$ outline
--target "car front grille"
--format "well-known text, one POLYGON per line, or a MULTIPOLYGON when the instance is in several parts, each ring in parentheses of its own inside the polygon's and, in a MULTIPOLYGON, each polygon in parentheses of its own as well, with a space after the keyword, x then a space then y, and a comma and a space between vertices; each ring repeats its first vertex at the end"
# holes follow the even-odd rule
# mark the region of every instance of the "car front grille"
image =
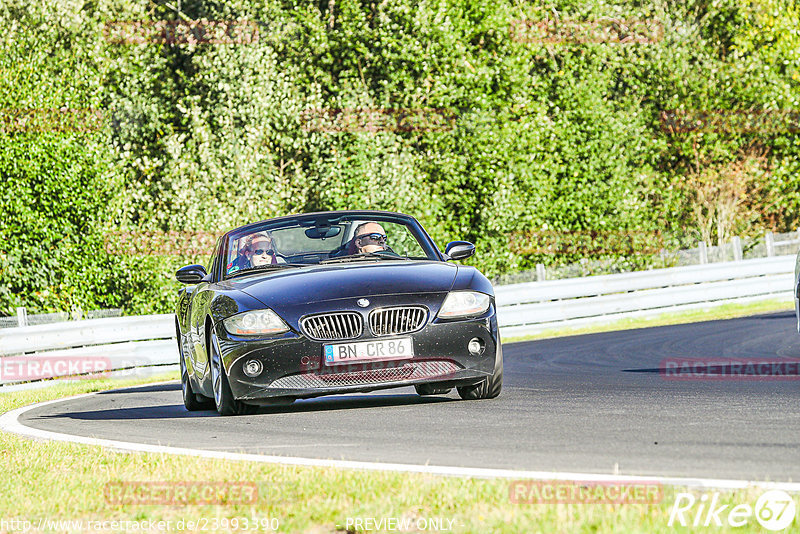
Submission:
POLYGON ((327 341, 350 339, 359 337, 362 333, 363 329, 363 322, 360 314, 352 312, 338 312, 311 316, 301 319, 301 327, 308 337, 316 340, 327 341))
POLYGON ((393 335, 409 333, 420 329, 424 326, 427 315, 427 310, 422 307, 415 306, 413 307, 398 307, 378 309, 372 311, 369 316, 369 323, 371 332, 376 336, 393 335))
POLYGON ((271 383, 269 388, 302 389, 327 388, 354 385, 364 385, 418 380, 436 378, 446 378, 457 372, 461 368, 450 361, 435 360, 431 361, 410 362, 396 367, 367 368, 358 370, 314 373, 307 373, 283 377, 271 383))

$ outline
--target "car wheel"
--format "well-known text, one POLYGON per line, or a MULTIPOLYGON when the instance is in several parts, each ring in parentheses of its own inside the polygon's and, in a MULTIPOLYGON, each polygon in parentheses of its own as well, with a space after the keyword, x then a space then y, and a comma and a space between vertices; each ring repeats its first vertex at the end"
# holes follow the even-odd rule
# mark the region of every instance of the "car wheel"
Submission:
POLYGON ((188 371, 183 355, 180 355, 180 361, 181 379, 183 400, 185 408, 189 411, 195 411, 206 410, 214 407, 214 406, 210 399, 201 396, 193 392, 189 378, 188 371))
POLYGON ((498 347, 498 356, 496 360, 493 374, 477 384, 466 386, 456 387, 460 397, 465 400, 490 399, 499 396, 502 388, 503 372, 503 366, 502 347, 498 347))
POLYGON ((441 395, 449 393, 453 389, 450 387, 438 387, 434 384, 419 384, 414 386, 416 391, 418 395, 422 396, 437 395, 441 395))
POLYGON ((218 347, 216 335, 212 333, 209 340, 210 363, 211 367, 212 386, 214 393, 214 400, 217 410, 220 415, 243 415, 252 414, 257 411, 257 406, 249 405, 234 398, 224 369, 218 347))

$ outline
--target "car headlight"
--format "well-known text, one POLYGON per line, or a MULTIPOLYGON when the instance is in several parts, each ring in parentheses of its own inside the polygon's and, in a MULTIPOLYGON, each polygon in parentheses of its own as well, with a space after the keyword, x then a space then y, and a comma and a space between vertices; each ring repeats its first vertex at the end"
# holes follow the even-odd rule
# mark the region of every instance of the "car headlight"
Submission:
POLYGON ((269 309, 261 309, 242 313, 226 318, 223 322, 225 328, 230 334, 239 335, 271 335, 283 333, 289 330, 288 326, 276 313, 269 309))
POLYGON ((491 300, 490 296, 482 293, 471 291, 455 291, 448 294, 438 314, 439 317, 446 318, 452 318, 479 315, 483 313, 489 308, 491 300))

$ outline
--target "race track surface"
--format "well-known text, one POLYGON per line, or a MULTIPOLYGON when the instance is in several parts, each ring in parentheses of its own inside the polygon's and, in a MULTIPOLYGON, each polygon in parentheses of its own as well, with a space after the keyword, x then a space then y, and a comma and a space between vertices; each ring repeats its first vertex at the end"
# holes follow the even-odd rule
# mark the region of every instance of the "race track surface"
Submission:
POLYGON ((39 429, 98 438, 214 450, 312 458, 526 470, 601 473, 629 475, 724 478, 788 482, 800 480, 800 380, 668 380, 657 371, 665 358, 800 358, 800 341, 792 311, 746 318, 568 337, 505 345, 505 383, 500 398, 483 401, 460 401, 454 392, 443 397, 421 398, 410 388, 299 401, 288 407, 264 408, 255 416, 219 417, 215 411, 188 413, 182 404, 179 384, 143 387, 105 393, 36 408, 19 417, 22 424, 39 429))

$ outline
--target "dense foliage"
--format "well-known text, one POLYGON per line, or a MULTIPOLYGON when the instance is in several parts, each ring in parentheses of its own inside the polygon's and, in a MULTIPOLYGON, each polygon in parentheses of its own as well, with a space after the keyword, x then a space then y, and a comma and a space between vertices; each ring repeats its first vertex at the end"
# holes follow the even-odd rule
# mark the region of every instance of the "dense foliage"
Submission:
MULTIPOLYGON (((96 0, 6 0, 0 7, 0 173, 0 314, 22 305, 34 310, 122 307, 129 313, 169 311, 177 285, 170 276, 179 265, 206 259, 185 237, 195 232, 218 234, 244 222, 304 211, 353 208, 393 209, 417 216, 441 246, 455 238, 475 241, 479 252, 472 262, 490 276, 530 268, 538 263, 575 261, 581 254, 574 245, 564 254, 547 254, 525 239, 558 231, 609 237, 618 245, 623 234, 653 235, 670 247, 796 227, 800 216, 800 148, 797 120, 770 128, 675 131, 665 126, 663 111, 800 110, 799 11, 790 0, 691 0, 676 2, 550 0, 546 2, 451 0, 192 1, 96 0), (582 24, 613 19, 659 21, 664 31, 646 43, 624 43, 576 37, 545 43, 517 30, 544 19, 582 24), (126 44, 109 31, 116 23, 138 21, 151 30, 157 20, 252 22, 255 33, 234 43, 200 42, 151 34, 150 43, 126 44), (136 249, 120 245, 119 236, 139 235, 136 249), (163 248, 164 236, 178 236, 172 247, 163 248)), ((619 260, 635 265, 646 261, 635 253, 619 260)))

